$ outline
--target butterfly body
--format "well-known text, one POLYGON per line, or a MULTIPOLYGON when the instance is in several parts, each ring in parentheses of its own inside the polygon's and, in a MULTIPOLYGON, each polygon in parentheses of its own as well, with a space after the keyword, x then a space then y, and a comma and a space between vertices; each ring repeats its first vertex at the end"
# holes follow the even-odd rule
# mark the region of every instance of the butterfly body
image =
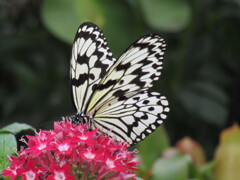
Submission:
POLYGON ((89 120, 88 116, 84 115, 86 114, 84 113, 77 112, 74 118, 74 121, 72 121, 76 124, 81 123, 79 124, 83 124, 89 122, 89 120))
POLYGON ((154 81, 158 80, 161 73, 163 57, 166 45, 164 40, 160 35, 156 34, 147 35, 134 42, 118 59, 115 59, 107 45, 107 41, 102 32, 97 26, 91 23, 83 23, 78 30, 73 45, 70 72, 72 91, 72 97, 77 113, 75 119, 76 122, 81 123, 88 122, 90 130, 97 128, 104 133, 107 133, 120 141, 124 141, 131 145, 142 140, 159 126, 166 117, 169 111, 167 99, 163 96, 156 92, 152 92, 148 91, 154 81))

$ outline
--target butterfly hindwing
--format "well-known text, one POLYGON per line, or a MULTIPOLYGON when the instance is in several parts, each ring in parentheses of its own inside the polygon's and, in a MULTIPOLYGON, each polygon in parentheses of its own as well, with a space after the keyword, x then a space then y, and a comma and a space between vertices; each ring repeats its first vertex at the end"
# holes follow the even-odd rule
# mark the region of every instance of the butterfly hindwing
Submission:
POLYGON ((141 91, 148 88, 152 86, 152 82, 158 80, 161 73, 163 57, 166 45, 164 39, 160 35, 156 34, 152 34, 143 37, 138 40, 129 47, 113 65, 108 71, 104 77, 100 82, 100 84, 93 95, 93 97, 90 102, 87 111, 91 111, 92 109, 96 108, 106 101, 111 98, 123 96, 126 92, 136 92, 141 91))
POLYGON ((72 96, 76 109, 80 112, 85 112, 86 108, 88 102, 100 81, 104 77, 108 70, 113 64, 115 60, 112 55, 107 45, 107 41, 102 32, 97 26, 91 23, 83 23, 79 28, 74 41, 72 51, 72 55, 70 69, 70 73, 72 89, 72 96))
POLYGON ((134 93, 127 93, 124 98, 115 98, 106 102, 100 109, 98 109, 94 118, 96 128, 99 128, 102 132, 109 133, 110 136, 114 136, 117 140, 126 142, 129 144, 133 144, 140 141, 145 138, 148 134, 152 133, 163 121, 167 116, 168 111, 169 113, 168 102, 164 96, 162 96, 158 93, 154 92, 143 91, 133 96, 131 95, 134 93))

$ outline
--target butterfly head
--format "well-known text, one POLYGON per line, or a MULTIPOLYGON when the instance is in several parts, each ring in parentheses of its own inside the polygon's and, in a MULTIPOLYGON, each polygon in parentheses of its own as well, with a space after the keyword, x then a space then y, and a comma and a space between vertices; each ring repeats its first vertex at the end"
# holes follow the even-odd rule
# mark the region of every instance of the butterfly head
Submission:
POLYGON ((81 112, 82 113, 79 112, 77 113, 76 114, 73 120, 74 125, 75 124, 82 124, 88 122, 87 119, 87 115, 86 117, 85 113, 81 112))

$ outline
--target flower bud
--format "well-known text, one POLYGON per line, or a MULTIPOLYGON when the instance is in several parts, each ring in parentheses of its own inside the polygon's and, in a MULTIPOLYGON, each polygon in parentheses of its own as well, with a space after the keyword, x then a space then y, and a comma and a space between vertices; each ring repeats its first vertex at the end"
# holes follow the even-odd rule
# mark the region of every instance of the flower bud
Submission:
POLYGON ((237 125, 236 125, 224 130, 221 134, 220 139, 220 143, 215 153, 215 166, 213 172, 213 179, 216 180, 239 180, 240 176, 240 127, 237 125))
POLYGON ((185 137, 177 143, 176 148, 181 152, 185 154, 187 154, 191 157, 194 164, 195 164, 196 168, 200 168, 201 166, 205 164, 206 160, 204 151, 200 144, 193 140, 189 137, 185 137))

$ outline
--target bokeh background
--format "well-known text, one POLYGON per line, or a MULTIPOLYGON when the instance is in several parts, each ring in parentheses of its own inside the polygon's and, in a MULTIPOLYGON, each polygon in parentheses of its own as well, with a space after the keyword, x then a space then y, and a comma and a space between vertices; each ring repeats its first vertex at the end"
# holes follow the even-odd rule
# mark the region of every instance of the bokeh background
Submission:
POLYGON ((171 112, 164 124, 169 141, 174 144, 183 137, 188 136, 195 140, 203 147, 208 160, 213 158, 215 149, 219 140, 219 133, 224 129, 240 119, 240 41, 240 2, 235 0, 120 0, 13 0, 0 0, 0 127, 15 122, 25 122, 36 128, 42 128, 47 124, 52 124, 53 121, 60 120, 62 116, 67 116, 76 114, 71 99, 69 77, 69 65, 71 53, 71 46, 78 26, 85 21, 90 21, 96 24, 103 30, 112 51, 116 58, 134 41, 145 34, 158 33, 165 37, 167 44, 167 49, 165 57, 163 72, 159 81, 155 83, 153 90, 164 94, 169 100, 171 112))

